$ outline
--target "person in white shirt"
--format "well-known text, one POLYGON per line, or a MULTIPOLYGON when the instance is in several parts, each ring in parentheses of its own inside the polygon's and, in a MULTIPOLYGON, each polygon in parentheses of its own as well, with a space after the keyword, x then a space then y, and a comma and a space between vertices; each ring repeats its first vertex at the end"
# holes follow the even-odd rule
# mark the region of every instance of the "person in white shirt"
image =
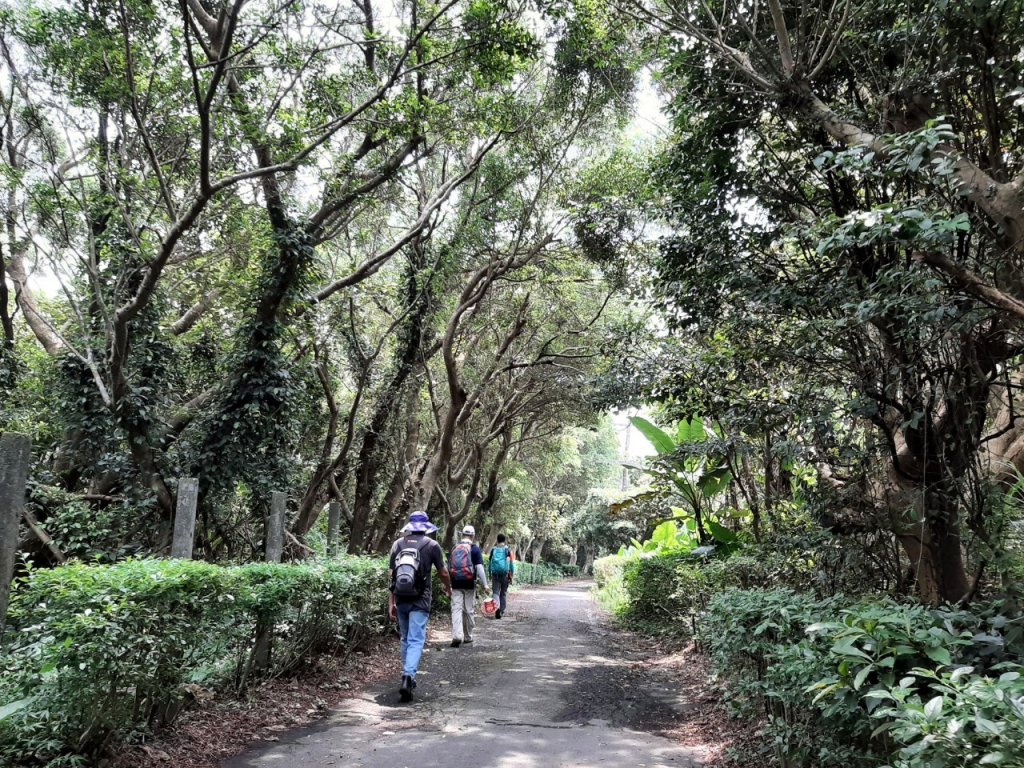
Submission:
POLYGON ((448 569, 451 579, 452 590, 451 601, 452 636, 451 646, 456 647, 473 642, 475 591, 478 586, 482 586, 485 590, 490 590, 480 547, 474 543, 475 531, 474 526, 466 525, 462 530, 462 538, 449 555, 448 569))

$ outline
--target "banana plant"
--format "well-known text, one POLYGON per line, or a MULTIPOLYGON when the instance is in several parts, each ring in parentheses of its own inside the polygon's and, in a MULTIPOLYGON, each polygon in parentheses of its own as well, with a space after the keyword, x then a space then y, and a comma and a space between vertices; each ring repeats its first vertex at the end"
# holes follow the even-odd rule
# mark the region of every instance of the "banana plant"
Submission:
POLYGON ((699 542, 703 545, 714 541, 727 546, 736 546, 736 534, 711 519, 713 499, 725 491, 734 478, 721 457, 716 457, 711 452, 685 453, 681 448, 707 442, 708 436, 702 420, 696 417, 680 421, 673 436, 641 417, 633 417, 629 420, 654 447, 656 455, 644 470, 665 484, 684 504, 678 509, 693 520, 699 542))

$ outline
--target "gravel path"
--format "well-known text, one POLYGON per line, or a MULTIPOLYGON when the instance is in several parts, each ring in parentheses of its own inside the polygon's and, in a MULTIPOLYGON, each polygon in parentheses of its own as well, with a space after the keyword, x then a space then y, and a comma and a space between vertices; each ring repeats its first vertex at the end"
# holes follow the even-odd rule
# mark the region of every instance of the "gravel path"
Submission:
POLYGON ((510 593, 510 613, 500 621, 478 618, 474 644, 450 649, 447 616, 434 622, 420 669, 415 700, 410 704, 398 703, 398 659, 394 682, 368 690, 349 700, 318 726, 280 734, 280 742, 252 749, 221 768, 319 768, 323 767, 426 768, 445 765, 532 768, 611 766, 645 766, 649 768, 681 768, 700 765, 696 752, 653 733, 668 728, 688 706, 671 684, 646 670, 634 650, 622 642, 629 637, 605 629, 589 595, 589 582, 572 582, 510 593))

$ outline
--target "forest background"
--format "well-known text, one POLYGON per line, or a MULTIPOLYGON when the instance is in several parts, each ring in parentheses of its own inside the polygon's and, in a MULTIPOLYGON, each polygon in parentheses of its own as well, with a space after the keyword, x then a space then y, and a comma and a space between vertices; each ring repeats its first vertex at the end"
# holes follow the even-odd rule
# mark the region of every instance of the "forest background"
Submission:
POLYGON ((702 637, 744 713, 766 717, 766 751, 783 765, 1020 765, 1024 716, 1018 599, 1024 428, 1021 418, 1024 216, 1022 3, 1000 0, 686 2, 453 0, 336 4, 286 0, 79 0, 9 4, 0 9, 2 148, 0 159, 0 431, 31 435, 33 448, 4 669, 0 744, 28 764, 92 758, 135 731, 171 721, 186 698, 162 695, 199 682, 173 676, 190 653, 200 679, 243 688, 256 676, 281 673, 315 646, 352 644, 373 631, 374 560, 327 558, 325 504, 341 504, 343 544, 351 556, 383 552, 412 509, 427 509, 447 546, 463 523, 475 524, 486 547, 505 530, 524 559, 588 571, 594 566, 606 600, 628 620, 651 631, 702 637), (179 477, 199 479, 194 565, 167 562, 179 477), (127 648, 182 600, 196 611, 170 648, 111 658, 112 642, 127 648), (646 407, 634 422, 657 452, 643 467, 622 467, 610 410, 646 407), (272 491, 288 494, 286 567, 244 565, 261 559, 272 491), (667 122, 658 135, 638 139, 630 121, 640 81, 657 91, 667 122), (220 648, 196 640, 230 624, 220 648))

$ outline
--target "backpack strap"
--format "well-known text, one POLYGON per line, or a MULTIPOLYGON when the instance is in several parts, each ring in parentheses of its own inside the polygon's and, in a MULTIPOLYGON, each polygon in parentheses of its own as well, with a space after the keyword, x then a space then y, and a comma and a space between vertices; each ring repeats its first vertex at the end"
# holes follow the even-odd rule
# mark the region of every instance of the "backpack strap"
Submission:
POLYGON ((430 540, 425 534, 423 535, 414 537, 410 535, 407 535, 401 540, 405 546, 399 547, 399 552, 405 549, 416 549, 418 557, 427 544, 430 540))

